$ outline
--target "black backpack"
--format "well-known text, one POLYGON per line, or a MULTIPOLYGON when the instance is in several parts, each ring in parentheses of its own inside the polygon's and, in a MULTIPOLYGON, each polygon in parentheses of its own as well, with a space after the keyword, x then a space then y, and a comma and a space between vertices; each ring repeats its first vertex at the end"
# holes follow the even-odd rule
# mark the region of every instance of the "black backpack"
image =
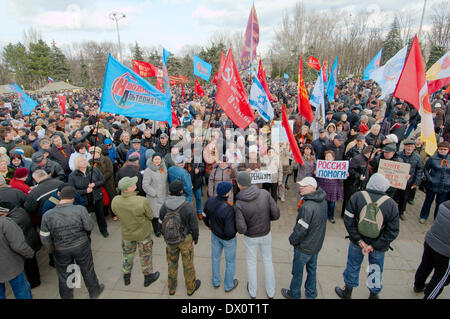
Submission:
POLYGON ((184 206, 186 204, 183 204, 175 210, 172 210, 166 207, 167 211, 162 222, 161 230, 163 234, 165 240, 168 245, 177 245, 185 241, 184 226, 181 220, 180 211, 184 206))

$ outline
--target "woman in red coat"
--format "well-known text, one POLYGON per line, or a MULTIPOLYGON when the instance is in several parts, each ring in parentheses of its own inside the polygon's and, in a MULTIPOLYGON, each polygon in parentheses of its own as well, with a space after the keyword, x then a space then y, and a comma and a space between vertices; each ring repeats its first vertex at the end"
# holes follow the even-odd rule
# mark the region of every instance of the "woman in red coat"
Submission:
POLYGON ((14 173, 14 177, 10 182, 11 189, 12 188, 18 189, 27 195, 30 192, 31 188, 24 182, 28 179, 29 171, 26 167, 22 167, 17 169, 14 173))

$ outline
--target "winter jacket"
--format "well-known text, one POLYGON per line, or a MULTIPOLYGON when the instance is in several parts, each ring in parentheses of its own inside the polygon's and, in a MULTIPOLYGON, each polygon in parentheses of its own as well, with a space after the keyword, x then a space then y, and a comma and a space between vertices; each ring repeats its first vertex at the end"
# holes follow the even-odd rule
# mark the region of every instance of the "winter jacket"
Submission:
POLYGON ((199 237, 199 232, 197 215, 191 202, 187 202, 184 196, 168 196, 161 208, 159 214, 159 223, 162 223, 166 214, 169 208, 172 211, 177 209, 183 205, 183 206, 180 210, 180 215, 181 221, 183 225, 184 233, 183 231, 184 236, 191 234, 194 242, 197 242, 199 237))
MULTIPOLYGON (((368 238, 360 234, 358 230, 358 226, 359 216, 362 209, 366 204, 366 201, 363 196, 362 192, 358 192, 353 194, 346 207, 344 217, 344 223, 351 241, 358 246, 358 240, 362 240, 367 244, 372 246, 376 251, 387 251, 391 242, 395 240, 399 233, 399 213, 397 203, 391 198, 387 199, 384 203, 379 206, 383 216, 383 224, 379 235, 376 239, 368 238)), ((383 192, 369 189, 366 189, 372 201, 375 202, 384 195, 387 195, 383 192)))
POLYGON ((83 198, 88 205, 90 196, 94 202, 99 201, 103 199, 103 194, 101 190, 101 186, 103 186, 105 182, 104 178, 100 171, 96 168, 88 165, 85 175, 78 169, 73 172, 69 175, 68 183, 72 185, 76 190, 83 198), (87 188, 90 183, 96 184, 89 196, 87 192, 87 188), (90 179, 92 174, 92 180, 90 179))
POLYGON ((303 203, 301 204, 293 231, 289 238, 290 244, 299 249, 303 253, 309 255, 315 255, 321 250, 325 236, 327 219, 327 209, 326 194, 320 187, 314 192, 302 197, 303 203))
POLYGON ((31 190, 30 186, 27 185, 24 181, 14 178, 10 181, 9 186, 10 184, 11 188, 17 189, 21 191, 26 195, 28 195, 28 194, 31 190))
POLYGON ((6 186, 2 186, 1 188, 0 186, 0 206, 5 207, 9 209, 13 209, 15 207, 23 207, 25 203, 27 200, 27 196, 21 191, 17 189, 10 187, 6 186))
POLYGON ((150 159, 147 162, 147 167, 145 171, 144 171, 142 187, 146 194, 146 197, 150 204, 153 212, 154 218, 158 218, 160 209, 164 202, 167 196, 168 188, 168 174, 164 162, 161 162, 161 166, 157 167, 150 159))
POLYGON ((424 173, 427 179, 426 188, 430 189, 434 192, 439 193, 448 193, 450 190, 450 157, 447 153, 445 156, 440 155, 437 151, 433 156, 428 159, 425 165, 424 169, 424 173))
POLYGON ((61 149, 60 149, 55 146, 51 147, 49 151, 50 156, 49 154, 50 159, 58 163, 63 169, 65 173, 70 173, 71 171, 69 167, 69 162, 71 154, 74 153, 74 152, 71 145, 67 144, 66 144, 64 145, 63 145, 61 149))
POLYGON ((360 154, 361 154, 365 147, 365 145, 364 144, 362 149, 359 149, 355 142, 355 145, 349 149, 347 153, 344 156, 344 160, 350 160, 356 156, 360 154))
POLYGON ((123 193, 112 200, 111 206, 112 212, 120 218, 122 236, 123 240, 132 241, 142 241, 150 236, 153 232, 152 222, 153 214, 149 201, 145 197, 137 196, 137 192, 121 192, 123 193))
POLYGON ((36 170, 41 169, 51 174, 51 178, 56 178, 62 181, 65 179, 65 172, 61 165, 54 161, 50 160, 47 157, 46 162, 47 160, 46 164, 42 167, 37 166, 34 162, 31 169, 31 174, 35 172, 36 170))
POLYGON ((238 193, 235 205, 236 217, 236 227, 238 232, 249 237, 261 237, 267 235, 270 231, 270 221, 279 219, 280 215, 280 210, 268 191, 263 189, 259 189, 255 184, 250 187, 243 189, 238 193))
POLYGON ((306 177, 310 177, 313 176, 315 168, 316 168, 316 162, 315 157, 311 155, 311 156, 308 161, 305 157, 303 157, 304 161, 304 165, 298 165, 298 170, 296 182, 301 180, 306 177))
POLYGON ((385 138, 385 136, 384 135, 380 133, 378 136, 378 137, 371 132, 369 132, 365 137, 365 142, 369 145, 375 146, 377 148, 382 148, 382 142, 385 138))
POLYGON ((142 184, 143 184, 143 176, 136 166, 131 164, 128 164, 124 166, 118 171, 115 181, 116 186, 120 180, 124 177, 131 177, 138 176, 137 189, 139 196, 145 196, 145 192, 144 192, 142 184))
POLYGON ((174 155, 171 153, 169 153, 164 156, 164 161, 167 168, 167 169, 171 167, 171 166, 175 166, 175 160, 178 155, 174 155))
POLYGON ((40 225, 41 221, 41 215, 42 209, 45 203, 52 193, 54 193, 63 182, 61 180, 48 178, 42 181, 34 188, 30 192, 25 202, 24 207, 29 214, 32 221, 34 225, 40 225))
POLYGON ((83 245, 89 240, 89 236, 94 227, 94 223, 86 208, 82 206, 69 204, 58 204, 56 207, 48 211, 42 218, 42 223, 40 229, 40 237, 43 244, 49 252, 56 250, 62 250, 77 247, 83 245))
MULTIPOLYGON (((55 191, 45 202, 40 213, 43 215, 48 211, 52 209, 58 205, 60 200, 59 196, 57 195, 58 191, 55 191)), ((75 196, 74 202, 73 205, 77 205, 86 206, 87 204, 78 192, 77 192, 75 196)))
POLYGON ((36 252, 40 249, 42 245, 38 234, 36 230, 34 229, 29 216, 27 212, 21 207, 16 207, 8 212, 6 216, 14 221, 22 230, 26 241, 29 246, 36 252))
MULTIPOLYGON (((340 161, 344 159, 344 155, 345 147, 343 143, 342 143, 340 147, 337 147, 334 142, 335 141, 330 141, 326 146, 325 145, 324 152, 330 150, 334 152, 336 161, 340 161)), ((322 158, 317 158, 320 159, 322 158)), ((323 157, 322 159, 324 159, 323 157)))
POLYGON ((116 151, 117 151, 118 161, 119 165, 123 165, 126 161, 127 157, 127 154, 130 148, 132 147, 130 142, 128 145, 127 145, 122 142, 122 143, 119 144, 116 151))
POLYGON ((425 237, 425 242, 434 250, 443 256, 450 257, 450 201, 445 201, 439 206, 438 213, 433 225, 427 233, 425 237))
POLYGON ((328 138, 326 137, 322 140, 319 138, 313 141, 311 145, 312 145, 313 148, 315 153, 316 159, 324 159, 324 155, 325 147, 328 143, 328 138))
POLYGON ((11 165, 9 167, 13 168, 15 172, 18 168, 24 167, 28 169, 30 173, 29 174, 27 179, 26 182, 28 185, 32 185, 32 175, 31 171, 32 167, 34 164, 31 160, 29 160, 22 158, 21 162, 18 167, 12 165, 12 162, 11 165))
POLYGON ((189 163, 191 164, 187 164, 187 169, 190 174, 193 187, 194 191, 202 187, 203 183, 203 176, 205 172, 205 167, 204 163, 189 163), (198 174, 195 173, 195 169, 199 170, 198 174))
POLYGON ((87 152, 83 154, 81 153, 75 152, 71 154, 69 160, 69 167, 72 172, 76 170, 75 168, 74 161, 78 156, 84 156, 88 162, 89 161, 90 161, 92 157, 92 155, 91 154, 87 152))
POLYGON ((406 155, 404 151, 400 151, 398 155, 402 159, 404 163, 407 163, 411 165, 410 167, 410 171, 409 173, 410 177, 407 183, 407 185, 413 185, 419 186, 421 182, 423 173, 423 169, 422 160, 420 156, 417 152, 413 151, 413 153, 409 156, 406 155))
POLYGON ((92 134, 93 129, 88 132, 84 132, 83 130, 80 130, 82 134, 81 138, 75 139, 74 136, 76 132, 75 130, 72 134, 72 140, 71 142, 74 149, 76 145, 83 142, 87 142, 89 138, 92 134))
POLYGON ((23 232, 19 226, 11 219, 7 217, 0 217, 0 282, 3 283, 15 278, 24 271, 24 262, 25 258, 33 258, 35 252, 26 242, 23 232))
POLYGON ((189 172, 185 169, 181 167, 177 166, 173 166, 168 169, 168 178, 169 184, 175 180, 179 180, 184 183, 183 184, 183 189, 184 197, 185 195, 187 201, 192 203, 193 195, 193 191, 191 178, 189 172))
POLYGON ((129 149, 126 155, 126 157, 127 161, 129 157, 132 153, 136 152, 139 153, 140 157, 139 158, 139 163, 141 171, 145 170, 147 166, 147 160, 145 154, 147 150, 145 147, 141 146, 140 145, 139 151, 134 151, 136 150, 132 147, 129 149))
POLYGON ((206 226, 211 228, 211 231, 218 237, 224 240, 229 240, 233 239, 236 235, 236 225, 234 208, 227 203, 227 197, 216 196, 211 198, 210 198, 205 202, 203 210, 203 220, 206 226))
POLYGON ((344 181, 344 188, 354 190, 350 193, 356 192, 361 186, 366 184, 370 175, 370 171, 368 167, 366 171, 366 166, 368 158, 361 153, 355 156, 350 162, 348 171, 349 175, 344 181), (366 178, 364 181, 361 181, 360 177, 365 174, 366 178))
POLYGON ((158 153, 162 155, 163 157, 170 153, 170 149, 171 147, 168 141, 164 147, 159 141, 158 141, 157 145, 154 150, 155 150, 155 153, 158 153))
MULTIPOLYGON (((116 195, 116 190, 114 176, 114 172, 113 165, 109 157, 101 155, 99 159, 95 160, 94 168, 95 166, 100 172, 103 176, 105 182, 103 186, 111 202, 116 195)), ((92 165, 93 160, 91 159, 89 162, 90 165, 92 165)))
MULTIPOLYGON (((220 182, 228 182, 232 183, 233 179, 237 179, 237 172, 235 168, 233 168, 231 164, 227 164, 226 168, 221 168, 218 164, 214 164, 213 169, 209 177, 208 184, 208 196, 213 197, 217 195, 216 190, 217 192, 217 187, 220 182)), ((233 194, 231 194, 228 201, 233 202, 233 194)))

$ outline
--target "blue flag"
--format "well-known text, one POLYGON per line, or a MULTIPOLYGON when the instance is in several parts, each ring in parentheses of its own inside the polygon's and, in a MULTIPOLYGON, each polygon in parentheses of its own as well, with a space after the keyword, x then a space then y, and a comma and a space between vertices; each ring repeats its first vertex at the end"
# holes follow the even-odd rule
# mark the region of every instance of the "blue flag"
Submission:
POLYGON ((320 128, 323 128, 325 123, 325 108, 324 91, 323 70, 320 71, 310 98, 310 104, 315 107, 315 111, 314 120, 310 128, 313 130, 313 138, 316 139, 318 138, 320 128))
POLYGON ((19 101, 21 106, 21 110, 23 115, 29 115, 32 111, 38 104, 37 102, 32 99, 24 92, 22 90, 15 82, 14 85, 10 85, 6 87, 12 92, 17 93, 19 101))
POLYGON ((170 127, 172 126, 172 120, 170 94, 164 94, 149 83, 137 74, 120 63, 109 54, 108 60, 105 72, 101 104, 101 111, 109 113, 118 114, 130 117, 135 117, 168 122, 170 127))
POLYGON ((194 55, 193 57, 193 61, 194 75, 198 76, 204 80, 208 82, 211 75, 211 73, 212 65, 208 63, 199 58, 198 56, 194 55))
POLYGON ((382 51, 382 49, 380 49, 380 50, 374 58, 373 58, 364 71, 363 76, 363 80, 366 81, 370 79, 370 75, 372 72, 380 67, 382 51))
POLYGON ((331 103, 333 100, 334 102, 334 93, 337 80, 337 71, 338 61, 337 56, 336 56, 330 75, 328 79, 327 90, 328 101, 331 103))
POLYGON ((286 73, 284 73, 284 77, 285 79, 289 79, 289 75, 286 73))
POLYGON ((167 97, 168 97, 169 101, 171 100, 171 95, 170 84, 168 78, 167 62, 170 55, 170 52, 163 48, 163 68, 164 88, 164 92, 167 97))
POLYGON ((252 109, 256 109, 266 122, 267 122, 274 118, 274 112, 272 106, 266 93, 262 85, 255 75, 253 82, 250 93, 250 97, 249 101, 252 109))

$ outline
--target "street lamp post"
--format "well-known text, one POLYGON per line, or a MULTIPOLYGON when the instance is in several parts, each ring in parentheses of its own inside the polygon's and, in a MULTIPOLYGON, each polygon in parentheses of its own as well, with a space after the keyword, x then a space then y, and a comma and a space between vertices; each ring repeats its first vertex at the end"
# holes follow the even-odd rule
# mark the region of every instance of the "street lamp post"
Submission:
POLYGON ((113 12, 109 14, 109 18, 114 21, 116 22, 116 27, 118 40, 119 52, 121 64, 122 62, 123 64, 122 55, 120 40, 120 37, 118 23, 119 20, 126 17, 126 16, 124 13, 120 12, 113 12))

